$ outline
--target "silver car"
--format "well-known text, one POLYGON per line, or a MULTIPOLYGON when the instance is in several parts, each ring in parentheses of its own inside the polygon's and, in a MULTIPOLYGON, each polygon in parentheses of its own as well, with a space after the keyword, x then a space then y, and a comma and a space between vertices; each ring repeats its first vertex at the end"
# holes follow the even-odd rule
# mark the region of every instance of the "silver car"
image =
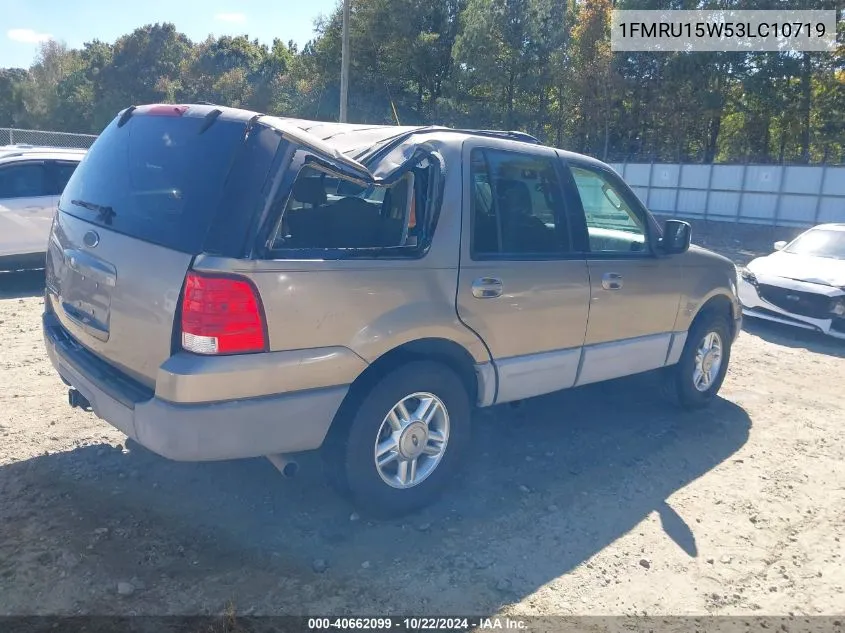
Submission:
POLYGON ((43 268, 51 223, 56 210, 60 194, 75 169, 85 154, 85 150, 70 150, 40 147, 11 145, 0 147, 0 270, 11 270, 27 268, 43 268))
POLYGON ((277 118, 223 107, 155 105, 127 108, 106 128, 64 190, 50 238, 44 328, 46 351, 69 389, 69 404, 89 409, 147 448, 174 460, 215 460, 268 456, 284 473, 293 471, 297 452, 321 449, 331 480, 365 510, 378 514, 404 513, 429 502, 454 479, 470 448, 470 410, 646 371, 661 369, 674 396, 686 407, 706 406, 720 389, 741 321, 733 263, 690 244, 689 224, 669 220, 661 227, 612 168, 594 159, 550 148, 521 133, 325 123, 277 118))
POLYGON ((845 339, 845 224, 830 223, 817 226, 803 233, 790 242, 781 241, 774 244, 775 253, 754 259, 744 268, 740 269, 739 294, 745 315, 812 330, 840 339, 845 339))

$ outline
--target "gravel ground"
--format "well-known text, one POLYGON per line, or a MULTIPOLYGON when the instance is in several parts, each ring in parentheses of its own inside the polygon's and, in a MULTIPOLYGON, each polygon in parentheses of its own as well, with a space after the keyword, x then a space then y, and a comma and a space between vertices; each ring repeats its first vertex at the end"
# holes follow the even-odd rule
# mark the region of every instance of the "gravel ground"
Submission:
MULTIPOLYGON (((96 417, 67 407, 65 389, 45 357, 40 337, 42 275, 16 273, 0 280, 0 614, 218 614, 231 607, 239 614, 640 614, 841 614, 845 609, 845 441, 842 430, 845 401, 845 345, 797 330, 750 321, 738 340, 721 398, 707 412, 683 413, 661 401, 653 375, 644 375, 478 412, 474 420, 475 446, 464 476, 440 503, 416 516, 376 524, 363 519, 325 486, 315 457, 305 458, 297 479, 284 480, 266 460, 202 464, 172 463, 146 451, 96 417)), ((731 254, 741 259, 749 253, 737 248, 731 254)))

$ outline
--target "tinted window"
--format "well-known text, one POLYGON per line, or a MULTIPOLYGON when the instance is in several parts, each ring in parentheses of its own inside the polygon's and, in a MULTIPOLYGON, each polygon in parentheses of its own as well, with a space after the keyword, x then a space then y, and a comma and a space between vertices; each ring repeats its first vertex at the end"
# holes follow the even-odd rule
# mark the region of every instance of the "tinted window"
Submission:
POLYGON ((472 256, 518 255, 523 256, 553 256, 570 251, 570 241, 557 174, 552 159, 513 152, 475 149, 471 155, 472 221, 472 256))
POLYGON ((645 230, 643 221, 632 207, 626 202, 620 189, 608 176, 599 171, 577 166, 570 166, 586 217, 591 252, 640 252, 645 250, 645 230))
POLYGON ((56 162, 54 165, 54 181, 53 185, 55 195, 60 195, 64 189, 66 185, 79 163, 77 162, 56 162))
POLYGON ((38 197, 50 195, 48 191, 45 167, 42 163, 22 163, 0 167, 0 198, 5 199, 32 197, 38 197))
POLYGON ((137 114, 119 128, 114 120, 97 139, 69 180, 60 201, 60 210, 125 234, 184 252, 198 252, 220 202, 221 194, 235 154, 242 145, 245 134, 245 123, 218 119, 209 127, 205 118, 188 116, 178 117, 137 114))

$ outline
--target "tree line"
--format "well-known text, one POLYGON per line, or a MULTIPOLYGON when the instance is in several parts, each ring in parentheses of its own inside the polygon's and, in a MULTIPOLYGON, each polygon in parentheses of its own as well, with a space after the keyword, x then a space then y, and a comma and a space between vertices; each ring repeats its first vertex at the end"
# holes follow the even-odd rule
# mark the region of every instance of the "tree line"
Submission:
MULTIPOLYGON (((471 0, 352 0, 349 120, 353 122, 450 125, 465 128, 524 130, 553 145, 614 161, 749 162, 845 163, 845 45, 835 53, 627 53, 610 51, 611 9, 780 8, 777 0, 471 0)), ((340 8, 316 20, 315 36, 301 48, 276 38, 270 46, 245 36, 211 37, 195 43, 169 23, 146 25, 112 42, 92 41, 75 50, 55 40, 46 42, 29 69, 0 68, 0 126, 97 133, 127 105, 154 102, 209 102, 299 118, 338 120, 342 18, 340 8)), ((836 8, 836 0, 807 0, 789 8, 836 8)))

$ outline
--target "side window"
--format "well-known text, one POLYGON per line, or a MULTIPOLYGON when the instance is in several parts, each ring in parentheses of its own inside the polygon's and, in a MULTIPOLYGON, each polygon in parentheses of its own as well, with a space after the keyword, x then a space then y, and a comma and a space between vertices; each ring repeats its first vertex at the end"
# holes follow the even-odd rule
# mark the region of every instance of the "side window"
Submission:
POLYGON ((0 167, 0 199, 7 199, 31 197, 39 197, 51 195, 48 190, 48 185, 44 163, 32 162, 30 163, 23 163, 0 167))
POLYGON ((414 176, 412 171, 390 187, 365 186, 315 167, 305 166, 299 171, 271 242, 271 250, 288 249, 306 250, 313 249, 379 249, 416 245, 417 238, 410 221, 414 205, 414 176))
POLYGON ((510 255, 524 258, 557 256, 571 251, 569 231, 565 215, 561 191, 553 160, 538 156, 508 151, 474 149, 471 154, 471 169, 470 173, 472 228, 471 252, 474 258, 494 257, 505 258, 510 255))
POLYGON ((582 203, 586 218, 591 252, 620 253, 645 252, 646 233, 643 221, 626 202, 616 186, 602 172, 577 166, 569 165, 582 203))
POLYGON ((67 183, 78 165, 78 162, 55 162, 53 165, 53 175, 54 173, 53 186, 54 190, 51 192, 55 195, 61 195, 67 183))

